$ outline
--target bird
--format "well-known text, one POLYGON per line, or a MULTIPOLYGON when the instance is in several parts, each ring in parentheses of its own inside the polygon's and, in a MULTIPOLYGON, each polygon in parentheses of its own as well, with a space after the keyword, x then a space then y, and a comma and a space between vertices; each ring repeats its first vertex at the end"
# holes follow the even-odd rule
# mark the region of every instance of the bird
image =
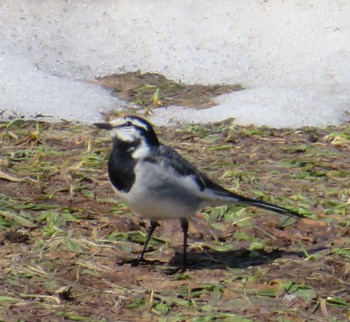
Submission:
POLYGON ((108 176, 112 187, 118 199, 127 205, 133 212, 150 221, 150 225, 141 254, 132 262, 132 266, 136 266, 145 261, 144 256, 149 242, 153 233, 161 220, 176 219, 180 220, 183 237, 182 260, 181 265, 170 271, 169 274, 186 271, 187 265, 187 246, 189 218, 202 208, 222 205, 239 204, 257 207, 287 216, 298 218, 304 218, 299 213, 273 204, 249 198, 232 192, 219 185, 198 169, 173 148, 160 142, 151 123, 139 116, 133 115, 126 115, 104 123, 93 123, 96 127, 111 131, 113 145, 108 162, 108 176))

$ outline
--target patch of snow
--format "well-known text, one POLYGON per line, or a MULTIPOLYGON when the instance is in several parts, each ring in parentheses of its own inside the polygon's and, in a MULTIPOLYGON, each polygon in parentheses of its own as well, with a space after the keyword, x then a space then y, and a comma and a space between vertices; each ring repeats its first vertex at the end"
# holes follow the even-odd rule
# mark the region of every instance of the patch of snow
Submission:
POLYGON ((6 110, 0 117, 4 118, 10 115, 22 115, 27 118, 37 114, 52 115, 58 118, 91 122, 101 118, 100 112, 122 107, 122 102, 103 89, 77 80, 89 80, 96 76, 139 70, 146 72, 158 72, 177 81, 206 84, 243 84, 248 89, 216 98, 219 105, 206 110, 196 111, 179 107, 156 110, 153 122, 159 124, 174 120, 202 122, 221 120, 232 116, 240 124, 268 125, 276 127, 297 127, 305 125, 323 126, 329 124, 339 124, 346 120, 346 112, 350 110, 350 2, 346 0, 306 0, 284 1, 260 0, 188 0, 184 1, 170 0, 99 0, 72 1, 2 0, 0 4, 0 112, 6 110))
POLYGON ((6 75, 0 78, 0 86, 1 90, 0 101, 0 110, 2 114, 0 115, 3 119, 16 118, 24 118, 29 119, 39 117, 44 120, 61 120, 85 122, 86 123, 99 121, 101 118, 101 113, 108 110, 119 107, 121 103, 102 88, 80 81, 61 76, 56 76, 48 73, 41 70, 23 57, 2 52, 0 55, 0 75, 6 75))

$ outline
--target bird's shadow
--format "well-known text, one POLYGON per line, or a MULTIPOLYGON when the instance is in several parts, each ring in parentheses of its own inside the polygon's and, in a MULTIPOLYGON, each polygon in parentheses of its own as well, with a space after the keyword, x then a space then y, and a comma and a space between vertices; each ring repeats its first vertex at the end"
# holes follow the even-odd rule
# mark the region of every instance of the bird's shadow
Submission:
MULTIPOLYGON (((264 250, 250 250, 242 248, 243 249, 225 251, 205 250, 198 252, 188 252, 187 261, 187 266, 188 270, 211 269, 216 269, 237 268, 241 269, 253 266, 258 266, 270 263, 279 258, 294 258, 292 257, 304 258, 306 254, 302 251, 290 251, 278 250, 278 249, 268 252, 264 250)), ((169 266, 176 266, 181 264, 182 257, 181 253, 177 253, 169 262, 169 266)), ((307 251, 310 256, 322 250, 326 249, 326 247, 318 247, 307 251)))

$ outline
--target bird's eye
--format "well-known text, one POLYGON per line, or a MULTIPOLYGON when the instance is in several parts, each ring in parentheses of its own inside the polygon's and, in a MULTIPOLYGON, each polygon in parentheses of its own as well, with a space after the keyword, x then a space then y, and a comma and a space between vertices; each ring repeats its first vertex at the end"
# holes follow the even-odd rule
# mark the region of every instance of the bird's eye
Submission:
POLYGON ((133 125, 131 121, 127 121, 125 124, 126 127, 132 127, 133 125))

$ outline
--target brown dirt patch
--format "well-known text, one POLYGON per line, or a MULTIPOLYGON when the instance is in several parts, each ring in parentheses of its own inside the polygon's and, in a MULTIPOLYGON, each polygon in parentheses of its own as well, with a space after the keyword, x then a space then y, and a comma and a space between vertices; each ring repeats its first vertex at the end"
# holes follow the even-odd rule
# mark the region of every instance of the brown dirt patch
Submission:
POLYGON ((166 107, 170 105, 174 105, 199 108, 207 108, 215 105, 212 99, 219 95, 245 89, 241 84, 227 85, 228 84, 206 85, 186 84, 176 82, 160 74, 154 73, 142 73, 138 72, 130 72, 122 74, 118 74, 97 78, 90 82, 96 83, 105 87, 112 89, 115 95, 122 99, 147 109, 158 107, 166 107))
POLYGON ((193 219, 190 233, 189 250, 191 267, 186 273, 168 277, 162 270, 180 260, 176 251, 181 249, 181 235, 178 222, 165 222, 157 229, 146 257, 155 263, 135 267, 115 265, 120 259, 135 257, 141 249, 149 223, 130 213, 127 207, 116 202, 106 176, 106 163, 111 144, 107 134, 94 128, 68 123, 53 124, 17 121, 0 124, 0 247, 1 265, 0 318, 4 321, 193 321, 313 321, 348 320, 350 312, 350 227, 350 189, 350 126, 285 130, 236 126, 228 122, 206 126, 185 126, 176 129, 162 128, 156 129, 163 141, 174 147, 219 183, 234 191, 292 208, 311 217, 294 222, 261 210, 241 207, 205 209, 193 219))

